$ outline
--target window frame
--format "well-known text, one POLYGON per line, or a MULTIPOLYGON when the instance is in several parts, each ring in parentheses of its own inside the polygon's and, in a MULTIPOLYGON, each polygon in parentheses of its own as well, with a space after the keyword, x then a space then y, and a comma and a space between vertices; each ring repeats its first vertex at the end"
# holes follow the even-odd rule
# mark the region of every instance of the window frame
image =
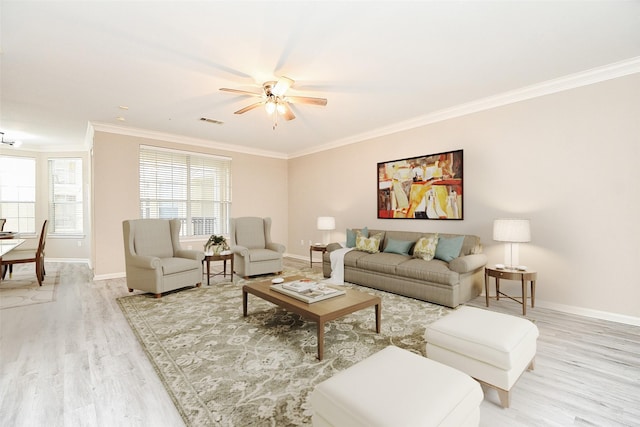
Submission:
POLYGON ((11 159, 30 162, 33 168, 33 173, 16 178, 17 177, 9 175, 17 170, 24 171, 24 166, 17 168, 2 167, 0 171, 0 217, 7 219, 4 229, 7 231, 14 231, 27 236, 36 235, 40 231, 36 229, 36 215, 38 192, 38 162, 35 157, 15 155, 8 155, 2 154, 0 157, 0 165, 5 161, 10 161, 11 159), (3 198, 12 193, 17 195, 16 199, 3 198), (32 185, 24 185, 24 181, 32 180, 32 185), (16 214, 11 215, 11 210, 16 210, 16 214), (4 186, 8 187, 8 191, 3 191, 4 186), (24 196, 32 196, 25 200, 24 196), (8 204, 18 206, 4 206, 8 204), (8 184, 4 182, 7 180, 8 184))
MULTIPOLYGON (((84 236, 84 166, 82 158, 77 156, 67 157, 57 156, 47 158, 48 212, 49 223, 48 234, 54 236, 84 236), (76 163, 74 175, 68 175, 65 180, 73 179, 73 183, 65 182, 55 182, 58 175, 53 176, 52 164, 61 161, 73 161, 76 163), (56 206, 71 206, 75 204, 75 217, 72 222, 76 224, 72 230, 58 231, 59 228, 64 229, 64 227, 58 225, 60 217, 69 216, 64 214, 56 216, 56 206), (57 201, 57 196, 65 194, 64 187, 72 190, 78 198, 73 201, 57 201), (58 186, 59 192, 55 193, 58 186)), ((71 191, 65 192, 69 196, 73 195, 71 191)), ((69 169, 65 172, 69 173, 69 169)), ((66 209, 62 208, 61 211, 66 209)))
POLYGON ((182 224, 179 236, 185 240, 206 238, 212 234, 229 236, 231 205, 231 157, 213 155, 146 145, 139 145, 139 210, 140 218, 179 218, 182 224), (212 182, 206 186, 205 182, 212 182))

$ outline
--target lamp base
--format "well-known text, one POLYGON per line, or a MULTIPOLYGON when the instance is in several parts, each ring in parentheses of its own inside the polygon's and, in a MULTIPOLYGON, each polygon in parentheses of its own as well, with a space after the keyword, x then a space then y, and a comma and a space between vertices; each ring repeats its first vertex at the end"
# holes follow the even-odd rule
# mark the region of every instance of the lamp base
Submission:
POLYGON ((519 263, 519 243, 509 243, 505 245, 505 252, 504 256, 505 262, 504 261, 505 268, 515 270, 519 263))

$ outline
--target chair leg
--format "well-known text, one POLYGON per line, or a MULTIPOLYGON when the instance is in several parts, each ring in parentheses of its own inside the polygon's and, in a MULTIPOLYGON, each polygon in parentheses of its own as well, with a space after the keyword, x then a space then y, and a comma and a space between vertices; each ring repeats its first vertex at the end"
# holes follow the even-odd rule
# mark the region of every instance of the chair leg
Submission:
POLYGON ((42 272, 42 266, 41 261, 36 261, 36 267, 35 265, 36 272, 36 276, 39 286, 42 286, 43 277, 42 272))

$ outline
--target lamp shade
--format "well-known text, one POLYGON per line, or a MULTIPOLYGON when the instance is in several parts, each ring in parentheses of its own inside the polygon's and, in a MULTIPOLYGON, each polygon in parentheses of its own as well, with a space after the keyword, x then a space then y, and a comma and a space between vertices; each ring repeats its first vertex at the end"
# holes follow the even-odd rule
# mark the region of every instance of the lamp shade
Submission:
POLYGON ((495 219, 493 227, 493 240, 496 241, 518 243, 528 242, 531 240, 530 227, 530 222, 526 219, 495 219))
POLYGON ((320 230, 334 230, 335 228, 335 218, 333 217, 318 217, 317 220, 317 229, 320 230))

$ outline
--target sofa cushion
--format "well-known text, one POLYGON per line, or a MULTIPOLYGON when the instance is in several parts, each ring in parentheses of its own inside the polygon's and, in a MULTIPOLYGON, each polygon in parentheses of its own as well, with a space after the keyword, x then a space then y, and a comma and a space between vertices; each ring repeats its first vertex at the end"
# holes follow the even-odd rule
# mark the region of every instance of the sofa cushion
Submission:
POLYGON ((455 237, 439 237, 437 244, 434 258, 449 262, 458 257, 460 254, 464 240, 464 236, 459 236, 455 237))
POLYGON ((395 267, 395 272, 397 276, 405 277, 413 279, 432 282, 451 286, 459 283, 459 274, 449 269, 447 263, 443 261, 435 259, 428 261, 417 258, 412 258, 406 260, 395 267))
POLYGON ((249 249, 249 258, 251 262, 268 261, 281 258, 281 254, 279 252, 267 249, 249 249))
POLYGON ((367 253, 362 251, 355 250, 351 250, 344 255, 344 266, 347 267, 352 267, 357 268, 357 263, 359 259, 371 255, 367 253))
POLYGON ((438 240, 438 233, 433 236, 429 237, 421 237, 416 244, 413 251, 413 255, 414 257, 423 259, 427 261, 434 259, 437 244, 438 240))
POLYGON ((404 255, 409 255, 411 248, 415 242, 413 241, 409 241, 399 240, 388 238, 383 252, 388 253, 394 253, 404 255))
POLYGON ((406 255, 403 255, 391 253, 377 252, 379 253, 369 254, 366 256, 358 258, 356 265, 357 268, 375 272, 391 274, 396 274, 396 266, 404 262, 410 258, 406 255))
POLYGON ((356 238, 356 249, 362 251, 370 253, 374 253, 379 252, 380 242, 382 238, 382 234, 376 234, 369 237, 365 237, 359 234, 356 238))
POLYGON ((183 258, 162 258, 160 259, 163 275, 168 275, 192 270, 201 268, 201 264, 198 260, 183 258))

